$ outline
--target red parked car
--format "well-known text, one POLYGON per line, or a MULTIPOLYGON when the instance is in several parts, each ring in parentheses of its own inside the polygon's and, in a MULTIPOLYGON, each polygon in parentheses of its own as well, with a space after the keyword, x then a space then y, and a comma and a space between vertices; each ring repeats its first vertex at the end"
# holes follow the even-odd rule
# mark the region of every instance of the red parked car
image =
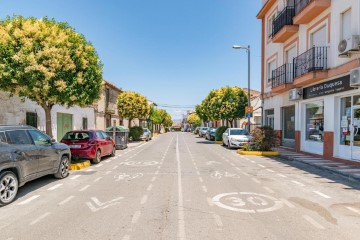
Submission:
POLYGON ((63 138, 62 137, 61 143, 67 144, 70 148, 72 157, 76 159, 91 159, 93 163, 98 163, 101 161, 101 157, 109 155, 114 156, 116 151, 115 145, 113 141, 108 134, 103 131, 99 130, 82 130, 80 131, 73 131, 67 132, 63 138))

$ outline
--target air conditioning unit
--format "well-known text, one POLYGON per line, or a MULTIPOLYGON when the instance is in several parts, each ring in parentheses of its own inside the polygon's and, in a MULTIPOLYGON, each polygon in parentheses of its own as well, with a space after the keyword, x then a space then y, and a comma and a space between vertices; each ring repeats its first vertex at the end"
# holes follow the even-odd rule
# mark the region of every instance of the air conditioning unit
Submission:
POLYGON ((339 57, 345 57, 349 56, 349 53, 353 51, 360 51, 360 36, 358 35, 352 35, 352 36, 348 38, 341 41, 338 46, 339 57))
POLYGON ((360 87, 360 68, 356 68, 356 69, 351 70, 350 75, 350 87, 360 87))
POLYGON ((295 89, 291 89, 289 92, 289 100, 292 101, 301 100, 302 98, 302 96, 303 92, 301 88, 293 88, 295 89))

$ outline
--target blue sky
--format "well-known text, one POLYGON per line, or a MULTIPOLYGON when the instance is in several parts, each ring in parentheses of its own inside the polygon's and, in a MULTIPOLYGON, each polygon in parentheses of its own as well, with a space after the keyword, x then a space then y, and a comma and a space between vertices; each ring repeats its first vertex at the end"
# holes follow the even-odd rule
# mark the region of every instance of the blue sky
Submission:
MULTIPOLYGON (((93 43, 104 65, 103 77, 124 90, 135 91, 160 104, 188 106, 200 103, 211 89, 215 89, 227 85, 234 86, 247 87, 247 55, 245 50, 235 50, 230 47, 235 44, 244 45, 251 45, 251 88, 260 90, 261 64, 261 22, 255 18, 261 7, 261 0, 183 0, 179 1, 169 0, 116 0, 111 1, 59 0, 14 0, 8 1, 0 0, 0 16, 4 18, 9 15, 31 16, 40 18, 45 16, 67 22, 93 43)), ((175 118, 180 118, 185 108, 167 108, 166 110, 175 118)))

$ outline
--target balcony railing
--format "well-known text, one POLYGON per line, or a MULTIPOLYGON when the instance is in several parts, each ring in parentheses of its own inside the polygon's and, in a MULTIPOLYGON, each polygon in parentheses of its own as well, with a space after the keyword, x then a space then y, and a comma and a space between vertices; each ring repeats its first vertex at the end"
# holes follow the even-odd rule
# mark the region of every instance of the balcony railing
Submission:
POLYGON ((293 64, 291 63, 287 63, 272 71, 272 80, 271 78, 272 84, 272 88, 274 88, 283 85, 287 83, 292 83, 293 81, 293 64))
POLYGON ((273 22, 272 37, 278 33, 285 25, 293 25, 293 18, 295 15, 295 7, 291 6, 287 6, 274 20, 273 22))
POLYGON ((311 1, 314 1, 312 0, 295 0, 295 15, 296 15, 302 11, 311 1))
POLYGON ((312 47, 312 48, 300 55, 295 58, 294 59, 294 78, 299 77, 310 72, 320 70, 326 70, 327 68, 327 48, 329 47, 312 47))

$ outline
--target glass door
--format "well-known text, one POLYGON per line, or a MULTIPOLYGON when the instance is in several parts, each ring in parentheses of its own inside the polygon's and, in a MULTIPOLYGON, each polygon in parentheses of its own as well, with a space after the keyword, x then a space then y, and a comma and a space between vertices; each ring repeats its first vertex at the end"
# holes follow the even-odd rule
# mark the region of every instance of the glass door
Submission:
POLYGON ((360 105, 356 106, 355 105, 352 109, 352 116, 351 123, 352 121, 351 128, 351 155, 353 160, 355 160, 360 161, 360 105))

